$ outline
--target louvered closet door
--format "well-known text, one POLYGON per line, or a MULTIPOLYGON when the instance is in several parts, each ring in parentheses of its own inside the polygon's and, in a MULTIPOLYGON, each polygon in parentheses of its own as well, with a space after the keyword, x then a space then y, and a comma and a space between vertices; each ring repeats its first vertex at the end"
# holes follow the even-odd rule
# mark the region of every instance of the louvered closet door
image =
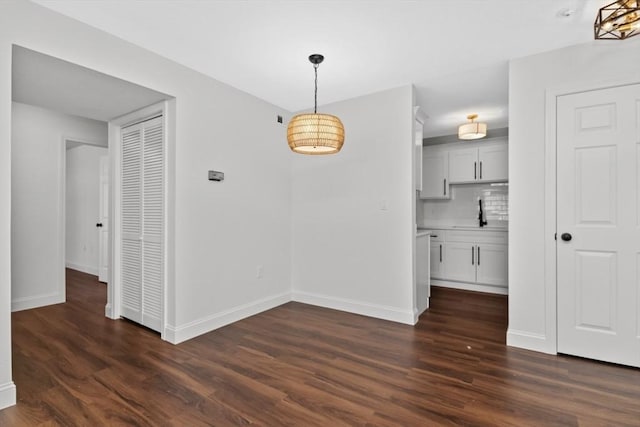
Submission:
POLYGON ((158 117, 123 129, 122 134, 122 267, 122 315, 157 331, 161 330, 163 282, 163 230, 164 226, 163 195, 164 190, 163 159, 163 129, 162 118, 158 117))

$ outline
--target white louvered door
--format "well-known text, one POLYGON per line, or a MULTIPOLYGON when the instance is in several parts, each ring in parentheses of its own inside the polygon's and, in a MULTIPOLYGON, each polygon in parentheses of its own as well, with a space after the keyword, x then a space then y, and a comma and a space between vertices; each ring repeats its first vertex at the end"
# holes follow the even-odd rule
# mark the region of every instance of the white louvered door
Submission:
POLYGON ((122 232, 121 254, 122 316, 160 332, 162 325, 163 265, 163 243, 164 213, 163 205, 164 183, 163 123, 161 116, 122 129, 122 178, 121 182, 122 232))

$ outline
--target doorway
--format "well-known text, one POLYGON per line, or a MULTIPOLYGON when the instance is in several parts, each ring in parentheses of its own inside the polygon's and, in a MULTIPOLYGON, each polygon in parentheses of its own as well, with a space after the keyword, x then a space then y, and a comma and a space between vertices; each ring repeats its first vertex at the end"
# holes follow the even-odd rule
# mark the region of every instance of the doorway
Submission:
MULTIPOLYGON (((65 198, 65 179, 66 143, 85 143, 87 150, 95 138, 83 136, 93 123, 100 123, 106 135, 113 130, 106 124, 134 111, 139 111, 150 105, 164 104, 173 97, 31 50, 14 45, 12 63, 13 102, 19 108, 34 110, 38 120, 14 112, 13 117, 23 121, 26 138, 12 138, 12 144, 34 141, 43 142, 38 148, 21 145, 22 150, 13 150, 12 171, 21 175, 21 179, 13 180, 21 188, 12 188, 12 216, 21 220, 12 223, 12 310, 34 308, 65 301, 65 269, 67 262, 65 253, 67 220, 64 213, 67 204, 65 198), (69 120, 79 122, 78 132, 65 130, 69 120), (24 201, 35 201, 37 206, 27 206, 24 201)), ((117 163, 111 141, 108 155, 94 169, 103 193, 101 199, 102 214, 96 214, 84 229, 83 234, 103 235, 103 243, 78 244, 78 252, 96 256, 105 248, 113 230, 113 207, 114 194, 112 182, 115 172, 107 173, 107 165, 112 168, 117 163)), ((113 250, 102 251, 102 267, 91 267, 91 272, 111 283, 114 276, 108 274, 113 265, 113 250)), ((86 269, 82 262, 69 261, 70 266, 86 269)), ((104 313, 109 317, 114 317, 108 304, 104 313)), ((80 150, 80 144, 69 151, 80 150)), ((21 128, 14 123, 13 130, 21 128)))

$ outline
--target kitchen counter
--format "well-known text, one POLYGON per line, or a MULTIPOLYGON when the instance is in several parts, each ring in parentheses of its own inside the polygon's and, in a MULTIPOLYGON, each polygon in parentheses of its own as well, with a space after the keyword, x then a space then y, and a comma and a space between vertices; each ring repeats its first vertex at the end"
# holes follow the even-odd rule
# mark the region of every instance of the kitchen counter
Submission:
POLYGON ((418 227, 417 232, 436 230, 447 230, 470 231, 477 231, 508 232, 508 228, 500 226, 486 226, 482 227, 469 225, 433 225, 435 226, 418 227))
POLYGON ((431 235, 431 231, 427 229, 418 229, 416 233, 416 237, 422 237, 431 235))

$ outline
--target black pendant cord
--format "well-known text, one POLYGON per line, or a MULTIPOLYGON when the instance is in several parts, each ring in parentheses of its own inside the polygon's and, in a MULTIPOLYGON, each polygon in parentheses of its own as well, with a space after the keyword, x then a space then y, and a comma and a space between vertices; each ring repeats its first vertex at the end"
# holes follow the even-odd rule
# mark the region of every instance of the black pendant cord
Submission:
POLYGON ((317 75, 317 71, 319 64, 314 64, 315 78, 315 82, 314 101, 314 114, 317 114, 317 84, 318 80, 317 75))

